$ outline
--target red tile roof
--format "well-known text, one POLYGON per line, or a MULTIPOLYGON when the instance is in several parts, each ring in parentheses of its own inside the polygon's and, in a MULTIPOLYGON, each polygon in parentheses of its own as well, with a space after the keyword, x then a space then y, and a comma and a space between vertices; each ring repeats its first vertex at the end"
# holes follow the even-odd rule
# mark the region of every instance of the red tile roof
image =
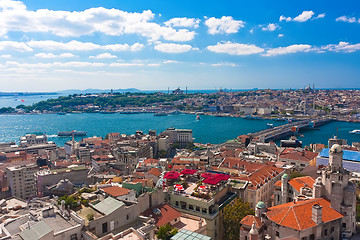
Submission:
POLYGON ((324 223, 339 219, 344 216, 338 212, 331 207, 331 203, 327 200, 322 198, 309 199, 311 200, 300 201, 295 203, 291 202, 276 206, 270 207, 266 213, 267 217, 272 221, 282 226, 291 228, 299 230, 303 230, 312 227, 316 226, 316 223, 312 219, 312 209, 313 205, 317 204, 322 207, 322 220, 324 223))
POLYGON ((286 148, 285 150, 280 153, 279 158, 282 158, 292 160, 300 161, 309 162, 315 158, 315 157, 319 154, 311 151, 303 150, 300 151, 296 149, 292 148, 286 148))
POLYGON ((156 207, 152 209, 150 208, 146 210, 143 214, 143 215, 148 216, 152 215, 152 216, 155 220, 155 224, 158 228, 159 227, 171 222, 172 221, 181 216, 181 213, 169 205, 168 204, 164 204, 162 205, 156 206, 156 207), (152 210, 156 208, 158 208, 159 209, 161 213, 159 214, 155 214, 152 210))
POLYGON ((160 177, 161 173, 161 171, 157 168, 153 168, 151 169, 146 173, 151 174, 157 177, 160 177))
POLYGON ((249 181, 252 185, 253 186, 249 186, 249 189, 256 189, 254 190, 261 188, 262 186, 273 178, 277 176, 282 172, 285 170, 273 166, 262 164, 262 167, 254 172, 247 176, 234 177, 236 178, 236 179, 249 181))
POLYGON ((114 197, 116 197, 126 195, 131 191, 128 189, 116 186, 112 186, 110 187, 102 188, 103 191, 108 194, 114 197))
MULTIPOLYGON (((312 188, 314 183, 315 183, 315 179, 309 176, 305 176, 303 177, 299 177, 292 179, 288 182, 296 191, 300 192, 300 188, 305 187, 305 186, 308 187, 312 188)), ((281 179, 274 184, 275 187, 281 187, 282 183, 281 184, 281 179)))
POLYGON ((263 222, 262 224, 261 219, 252 215, 248 215, 242 219, 240 223, 243 225, 249 226, 250 228, 255 220, 255 224, 258 230, 259 229, 263 226, 263 222))

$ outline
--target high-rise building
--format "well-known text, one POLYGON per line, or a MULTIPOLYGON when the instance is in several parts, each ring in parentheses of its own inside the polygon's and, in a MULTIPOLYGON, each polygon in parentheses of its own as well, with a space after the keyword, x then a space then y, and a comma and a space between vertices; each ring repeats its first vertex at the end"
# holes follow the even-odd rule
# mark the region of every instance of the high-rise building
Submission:
POLYGON ((35 164, 32 164, 28 165, 22 165, 18 166, 10 167, 7 168, 7 176, 8 186, 10 187, 11 195, 22 199, 27 199, 32 197, 36 195, 36 187, 35 174, 37 170, 37 165, 35 164))

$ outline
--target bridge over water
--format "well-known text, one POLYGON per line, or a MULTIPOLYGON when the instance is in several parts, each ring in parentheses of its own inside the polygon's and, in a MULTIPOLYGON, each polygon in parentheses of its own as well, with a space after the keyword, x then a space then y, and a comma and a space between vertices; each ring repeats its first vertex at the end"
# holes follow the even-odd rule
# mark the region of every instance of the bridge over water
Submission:
POLYGON ((263 139, 264 142, 269 142, 267 141, 273 140, 280 139, 291 135, 303 129, 314 129, 320 126, 328 123, 332 121, 332 119, 330 118, 314 118, 312 119, 308 119, 297 121, 292 122, 287 124, 271 128, 257 132, 249 134, 250 138, 252 139, 256 138, 263 139))

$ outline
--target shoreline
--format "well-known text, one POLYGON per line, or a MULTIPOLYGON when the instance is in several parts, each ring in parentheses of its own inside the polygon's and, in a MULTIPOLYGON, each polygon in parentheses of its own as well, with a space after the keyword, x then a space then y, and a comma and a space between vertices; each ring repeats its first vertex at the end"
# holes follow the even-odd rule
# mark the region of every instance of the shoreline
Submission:
MULTIPOLYGON (((243 115, 228 113, 219 113, 203 112, 200 114, 196 113, 198 112, 190 111, 183 111, 179 112, 182 114, 197 115, 204 115, 216 117, 220 117, 241 118, 251 120, 265 120, 282 121, 286 122, 290 119, 291 120, 298 121, 307 119, 312 118, 311 116, 301 116, 303 117, 295 116, 284 116, 280 115, 266 116, 254 116, 248 117, 247 115, 243 115)), ((320 117, 313 117, 315 118, 330 118, 334 121, 344 122, 359 123, 360 123, 360 119, 351 119, 337 118, 333 116, 324 116, 320 117)), ((5 115, 33 115, 54 114, 58 114, 61 112, 47 112, 43 113, 0 113, 0 116, 5 115)), ((64 114, 104 114, 100 112, 82 112, 78 111, 80 112, 69 112, 64 114)), ((134 112, 134 114, 153 114, 157 112, 158 111, 153 111, 149 112, 134 112)), ((123 112, 121 111, 117 111, 113 113, 110 114, 120 114, 123 112)))

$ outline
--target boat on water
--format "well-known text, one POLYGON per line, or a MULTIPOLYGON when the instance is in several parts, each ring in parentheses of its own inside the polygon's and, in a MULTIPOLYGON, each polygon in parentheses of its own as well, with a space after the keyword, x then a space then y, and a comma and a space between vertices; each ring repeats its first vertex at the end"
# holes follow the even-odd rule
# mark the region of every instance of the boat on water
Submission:
POLYGON ((67 113, 61 112, 56 113, 59 115, 65 115, 67 113))
POLYGON ((122 111, 118 113, 122 114, 138 114, 141 112, 135 111, 122 111))
POLYGON ((167 113, 165 112, 158 112, 153 115, 155 116, 167 116, 167 113))
POLYGON ((351 134, 360 134, 360 130, 358 129, 356 129, 348 132, 351 134))
POLYGON ((85 131, 77 131, 73 130, 75 131, 58 132, 58 134, 57 134, 59 137, 72 136, 72 135, 77 136, 86 136, 87 134, 87 132, 85 131))
POLYGON ((196 118, 196 120, 200 120, 201 119, 199 115, 197 115, 196 118))
POLYGON ((274 127, 273 124, 269 123, 267 123, 267 128, 270 129, 268 128, 273 128, 274 127))

